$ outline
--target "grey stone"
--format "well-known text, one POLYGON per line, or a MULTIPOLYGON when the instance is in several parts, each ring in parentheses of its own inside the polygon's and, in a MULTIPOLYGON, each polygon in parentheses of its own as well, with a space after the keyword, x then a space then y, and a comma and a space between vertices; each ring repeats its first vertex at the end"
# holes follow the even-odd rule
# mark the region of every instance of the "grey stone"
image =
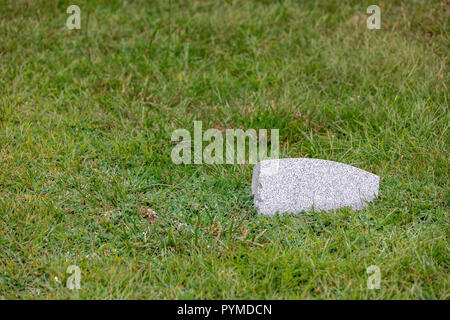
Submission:
POLYGON ((345 207, 350 207, 355 210, 359 210, 366 206, 366 202, 371 201, 378 196, 379 184, 379 176, 346 164, 327 160, 303 158, 288 158, 284 159, 265 160, 256 164, 253 171, 252 186, 252 192, 254 196, 254 205, 259 213, 273 216, 276 212, 283 213, 298 213, 302 211, 317 210, 330 210, 345 207))

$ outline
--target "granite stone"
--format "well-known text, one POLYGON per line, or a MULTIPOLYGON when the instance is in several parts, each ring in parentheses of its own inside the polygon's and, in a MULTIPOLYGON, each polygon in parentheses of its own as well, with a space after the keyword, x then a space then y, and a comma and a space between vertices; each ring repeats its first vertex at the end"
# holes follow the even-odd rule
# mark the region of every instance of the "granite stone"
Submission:
POLYGON ((264 160, 256 164, 253 171, 252 186, 252 192, 254 196, 254 205, 259 213, 269 215, 277 213, 298 213, 303 211, 318 210, 329 210, 347 207, 357 210, 364 208, 367 204, 378 196, 379 184, 379 176, 355 167, 341 163, 327 160, 304 158, 287 158, 283 159, 264 160))

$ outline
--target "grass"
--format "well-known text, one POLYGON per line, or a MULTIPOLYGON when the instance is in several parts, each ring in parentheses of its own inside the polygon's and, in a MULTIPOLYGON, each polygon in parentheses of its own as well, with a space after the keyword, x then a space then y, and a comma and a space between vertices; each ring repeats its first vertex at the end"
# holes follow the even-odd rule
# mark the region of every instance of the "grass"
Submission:
POLYGON ((377 299, 449 299, 449 119, 448 88, 449 8, 445 1, 376 1, 381 9, 381 30, 366 29, 366 9, 374 1, 96 1, 76 1, 81 9, 81 30, 66 29, 67 8, 73 1, 14 1, 0 0, 0 298, 9 299, 377 299), (281 157, 311 157, 344 162, 382 176, 379 199, 361 212, 342 210, 267 217, 255 213, 250 190, 252 165, 174 165, 171 160, 171 133, 178 128, 192 129, 194 120, 203 121, 203 128, 280 128, 281 157), (74 264, 81 268, 81 290, 66 289, 67 267, 74 264), (381 271, 381 289, 367 290, 367 266, 378 265, 381 271), (155 222, 140 213, 149 207, 159 215, 155 222))

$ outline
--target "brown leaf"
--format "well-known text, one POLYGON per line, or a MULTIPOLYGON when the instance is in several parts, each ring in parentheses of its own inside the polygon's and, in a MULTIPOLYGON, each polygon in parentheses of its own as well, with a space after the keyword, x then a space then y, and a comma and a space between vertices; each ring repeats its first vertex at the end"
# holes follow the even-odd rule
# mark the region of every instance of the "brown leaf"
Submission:
POLYGON ((158 216, 156 212, 149 208, 141 210, 140 214, 144 217, 148 217, 151 223, 155 223, 158 218, 158 216))

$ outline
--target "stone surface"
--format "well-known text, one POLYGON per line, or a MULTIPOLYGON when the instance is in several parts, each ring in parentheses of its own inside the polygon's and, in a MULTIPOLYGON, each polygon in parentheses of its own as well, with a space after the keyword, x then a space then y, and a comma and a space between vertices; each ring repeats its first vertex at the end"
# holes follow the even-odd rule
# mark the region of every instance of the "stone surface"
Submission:
POLYGON ((259 213, 273 215, 277 212, 282 213, 298 213, 302 211, 317 210, 328 210, 351 206, 355 210, 361 209, 367 205, 366 201, 371 201, 378 196, 379 182, 378 176, 355 167, 341 163, 327 160, 303 158, 288 158, 286 159, 264 160, 255 165, 253 172, 252 185, 252 192, 254 196, 254 204, 259 213))

